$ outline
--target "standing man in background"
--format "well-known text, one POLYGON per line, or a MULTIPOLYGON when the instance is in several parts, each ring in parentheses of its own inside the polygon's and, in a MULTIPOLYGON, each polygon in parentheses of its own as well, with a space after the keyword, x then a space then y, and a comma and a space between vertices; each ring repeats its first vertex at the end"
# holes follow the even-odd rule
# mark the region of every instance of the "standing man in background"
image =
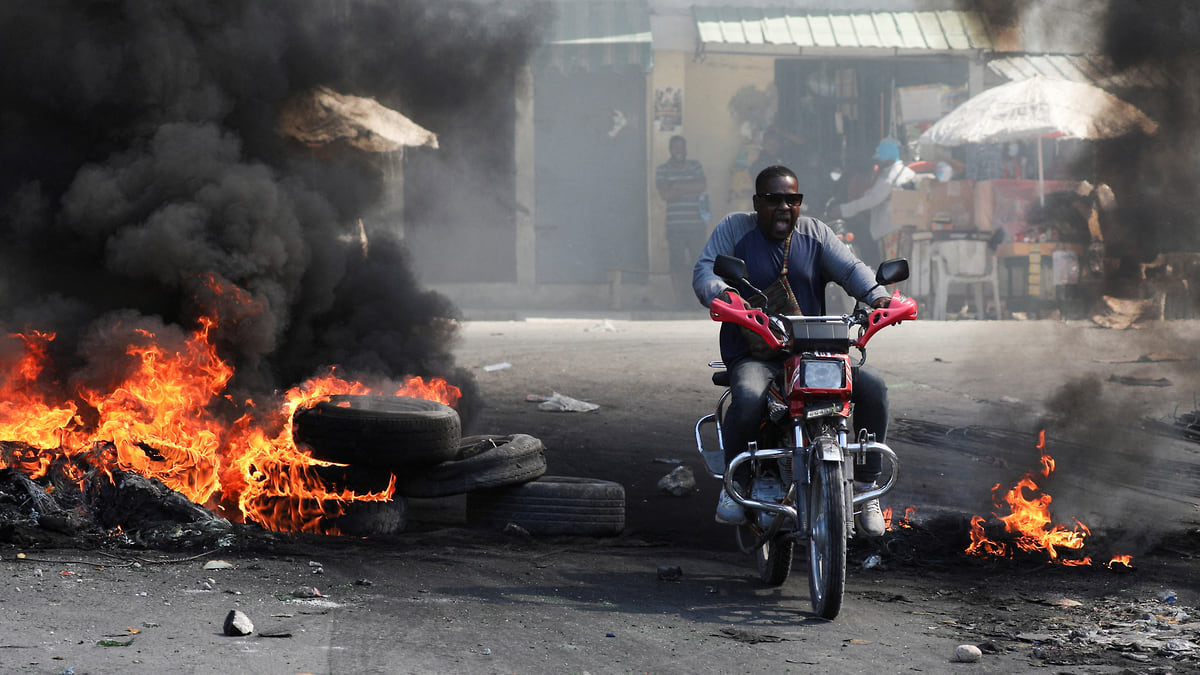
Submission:
POLYGON ((666 203, 666 215, 665 220, 672 285, 675 291, 676 301, 681 306, 691 306, 695 299, 691 289, 691 276, 693 264, 707 240, 706 220, 710 217, 707 204, 701 204, 701 197, 706 194, 706 178, 701 164, 696 160, 687 160, 687 144, 684 136, 676 135, 669 139, 670 159, 656 169, 656 185, 660 196, 666 203))

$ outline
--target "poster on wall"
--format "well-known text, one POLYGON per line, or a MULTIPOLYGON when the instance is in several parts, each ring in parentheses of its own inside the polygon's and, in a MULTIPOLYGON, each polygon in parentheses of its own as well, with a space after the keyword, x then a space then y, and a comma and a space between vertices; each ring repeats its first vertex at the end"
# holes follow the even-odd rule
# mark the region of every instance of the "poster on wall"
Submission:
POLYGON ((654 116, 656 130, 662 132, 674 132, 681 129, 683 120, 682 115, 682 89, 675 87, 658 87, 655 92, 655 107, 654 116))

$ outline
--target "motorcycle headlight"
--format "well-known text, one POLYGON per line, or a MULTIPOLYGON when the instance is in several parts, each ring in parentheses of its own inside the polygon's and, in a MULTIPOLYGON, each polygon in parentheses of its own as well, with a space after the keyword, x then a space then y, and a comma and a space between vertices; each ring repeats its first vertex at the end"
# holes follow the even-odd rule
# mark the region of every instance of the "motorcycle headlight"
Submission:
POLYGON ((844 366, 840 361, 818 360, 803 360, 802 365, 802 380, 804 388, 819 389, 844 389, 844 366))

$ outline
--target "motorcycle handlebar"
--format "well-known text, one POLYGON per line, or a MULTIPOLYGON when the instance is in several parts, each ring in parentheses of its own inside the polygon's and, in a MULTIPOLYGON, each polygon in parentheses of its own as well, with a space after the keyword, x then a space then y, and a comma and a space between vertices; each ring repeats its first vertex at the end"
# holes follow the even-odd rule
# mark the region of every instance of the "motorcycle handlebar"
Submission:
MULTIPOLYGON (((745 327, 755 332, 772 348, 777 350, 785 348, 786 344, 771 328, 770 318, 763 310, 749 306, 736 292, 729 291, 730 302, 717 297, 710 303, 710 317, 717 322, 731 322, 745 327)), ((850 326, 857 325, 864 329, 858 339, 851 344, 862 351, 873 335, 883 328, 907 320, 917 319, 918 313, 918 306, 915 299, 903 295, 895 291, 888 306, 868 311, 860 310, 851 315, 836 317, 846 321, 850 326)))
POLYGON ((903 296, 898 290, 893 293, 891 301, 887 307, 874 309, 865 316, 864 331, 852 345, 862 350, 873 335, 886 326, 896 324, 906 320, 916 319, 918 315, 918 305, 914 298, 903 296))
POLYGON ((761 336, 772 349, 783 349, 786 345, 770 328, 769 316, 761 310, 750 306, 735 292, 729 291, 730 302, 726 302, 720 298, 714 298, 710 304, 710 317, 717 322, 731 322, 748 328, 761 336))

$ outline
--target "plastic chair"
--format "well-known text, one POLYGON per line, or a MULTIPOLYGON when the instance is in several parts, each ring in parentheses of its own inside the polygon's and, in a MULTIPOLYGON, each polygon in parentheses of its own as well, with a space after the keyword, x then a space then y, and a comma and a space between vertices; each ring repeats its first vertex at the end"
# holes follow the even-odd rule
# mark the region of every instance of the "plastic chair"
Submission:
POLYGON ((988 241, 976 240, 933 241, 930 246, 930 256, 934 273, 933 320, 945 320, 950 283, 960 283, 973 286, 979 320, 984 320, 986 316, 983 293, 985 284, 991 284, 998 319, 1000 315, 1000 304, 998 286, 998 263, 996 254, 988 248, 988 241))

